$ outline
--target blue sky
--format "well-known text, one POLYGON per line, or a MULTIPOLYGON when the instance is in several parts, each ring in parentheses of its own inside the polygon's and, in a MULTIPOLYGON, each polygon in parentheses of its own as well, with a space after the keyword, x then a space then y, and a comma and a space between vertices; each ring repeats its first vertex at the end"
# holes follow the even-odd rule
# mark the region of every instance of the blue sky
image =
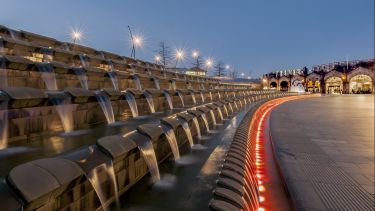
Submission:
MULTIPOLYGON (((255 77, 270 71, 307 66, 341 60, 345 60, 347 55, 351 59, 366 59, 374 57, 374 0, 246 0, 138 0, 108 0, 104 1, 86 0, 66 0, 62 1, 40 0, 27 1, 23 0, 1 0, 0 15, 0 24, 17 29, 21 29, 53 37, 60 40, 68 41, 70 28, 79 27, 83 29, 85 38, 81 43, 98 49, 110 51, 126 56, 130 56, 130 49, 127 25, 132 25, 134 32, 144 34, 146 43, 142 50, 137 52, 137 57, 152 61, 159 42, 164 41, 173 48, 185 48, 188 54, 194 49, 198 49, 203 57, 211 57, 234 66, 240 71, 255 77)), ((189 66, 190 62, 186 61, 181 66, 189 66)))

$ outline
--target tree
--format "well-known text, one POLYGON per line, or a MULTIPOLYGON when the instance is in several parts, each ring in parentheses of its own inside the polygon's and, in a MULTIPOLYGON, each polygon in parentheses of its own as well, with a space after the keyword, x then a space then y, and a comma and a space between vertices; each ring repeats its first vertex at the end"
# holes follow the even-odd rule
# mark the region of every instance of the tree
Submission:
POLYGON ((224 62, 220 61, 218 61, 214 67, 215 68, 214 71, 214 76, 220 77, 225 75, 225 69, 224 62))
POLYGON ((230 70, 228 74, 228 76, 234 79, 238 77, 238 71, 234 68, 230 70))
POLYGON ((201 57, 198 55, 195 59, 194 57, 192 63, 193 67, 198 68, 202 69, 201 68, 203 67, 204 63, 201 57))
POLYGON ((170 67, 172 64, 172 59, 170 47, 163 41, 161 42, 160 42, 158 46, 160 48, 157 51, 157 52, 160 57, 161 61, 160 61, 162 65, 164 65, 166 67, 170 67))

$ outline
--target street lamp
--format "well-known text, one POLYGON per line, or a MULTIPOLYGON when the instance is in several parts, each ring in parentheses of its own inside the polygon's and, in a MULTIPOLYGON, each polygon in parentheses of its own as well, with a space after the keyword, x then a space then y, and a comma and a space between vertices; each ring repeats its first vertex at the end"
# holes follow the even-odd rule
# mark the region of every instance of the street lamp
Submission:
POLYGON ((82 36, 82 33, 78 30, 73 30, 71 33, 71 37, 73 41, 73 42, 75 45, 77 40, 81 40, 82 36))
POLYGON ((174 56, 176 60, 175 67, 177 67, 178 61, 180 61, 181 59, 181 62, 184 58, 185 53, 184 52, 182 49, 176 49, 175 54, 174 56))
POLYGON ((242 79, 245 75, 244 73, 241 73, 241 74, 242 79))
POLYGON ((227 65, 226 64, 225 69, 229 70, 230 69, 230 65, 227 65))
POLYGON ((192 56, 194 59, 198 58, 199 54, 199 52, 198 51, 194 51, 192 52, 192 56))
POLYGON ((161 57, 158 55, 157 54, 154 58, 157 64, 159 64, 161 60, 161 57))
POLYGON ((142 47, 143 39, 141 35, 133 35, 133 34, 131 30, 130 26, 128 26, 130 36, 132 45, 131 58, 132 56, 135 60, 135 57, 136 47, 142 47))
POLYGON ((208 70, 212 67, 214 62, 213 59, 209 58, 207 60, 206 58, 205 64, 206 68, 206 72, 208 72, 208 70))

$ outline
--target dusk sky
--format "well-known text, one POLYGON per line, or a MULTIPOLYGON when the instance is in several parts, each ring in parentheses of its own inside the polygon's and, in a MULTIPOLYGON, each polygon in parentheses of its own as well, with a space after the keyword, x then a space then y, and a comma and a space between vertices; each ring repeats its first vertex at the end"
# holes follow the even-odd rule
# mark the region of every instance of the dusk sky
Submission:
MULTIPOLYGON (((184 48, 189 57, 193 49, 198 50, 203 58, 212 57, 216 61, 221 60, 235 67, 240 72, 251 73, 252 78, 271 71, 300 67, 345 60, 347 56, 351 59, 367 59, 374 58, 374 0, 255 0, 189 0, 184 1, 170 0, 110 0, 106 1, 74 0, 55 1, 47 0, 0 0, 0 24, 11 28, 24 30, 52 37, 64 41, 69 41, 70 28, 82 28, 85 39, 79 43, 101 50, 111 51, 122 55, 129 56, 131 51, 127 26, 131 26, 135 33, 144 35, 146 43, 141 51, 137 51, 137 58, 153 61, 158 42, 164 41, 173 48, 184 48)), ((186 61, 180 66, 189 67, 191 62, 186 61)))

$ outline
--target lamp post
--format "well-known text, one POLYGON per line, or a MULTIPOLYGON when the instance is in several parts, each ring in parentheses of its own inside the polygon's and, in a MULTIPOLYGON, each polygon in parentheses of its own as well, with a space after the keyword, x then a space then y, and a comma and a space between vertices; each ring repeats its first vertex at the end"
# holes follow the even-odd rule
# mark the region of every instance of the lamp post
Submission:
POLYGON ((139 35, 133 35, 132 31, 131 30, 130 26, 128 26, 128 28, 131 40, 132 46, 131 57, 135 59, 136 55, 136 47, 141 47, 142 45, 143 40, 141 36, 139 35))
POLYGON ((74 31, 76 30, 72 31, 71 36, 73 40, 73 44, 76 44, 76 41, 81 39, 82 35, 80 31, 74 31))
POLYGON ((175 68, 177 68, 178 61, 182 60, 180 61, 182 61, 184 57, 184 51, 181 49, 177 49, 175 53, 175 60, 176 58, 175 68))
POLYGON ((208 72, 208 70, 212 67, 214 62, 213 63, 213 59, 208 58, 207 60, 206 58, 205 64, 206 68, 206 72, 208 72))

